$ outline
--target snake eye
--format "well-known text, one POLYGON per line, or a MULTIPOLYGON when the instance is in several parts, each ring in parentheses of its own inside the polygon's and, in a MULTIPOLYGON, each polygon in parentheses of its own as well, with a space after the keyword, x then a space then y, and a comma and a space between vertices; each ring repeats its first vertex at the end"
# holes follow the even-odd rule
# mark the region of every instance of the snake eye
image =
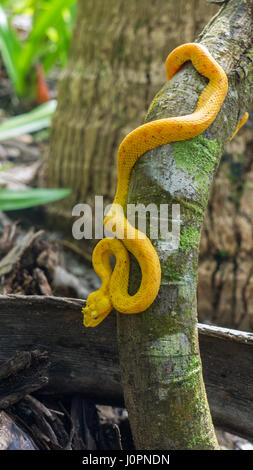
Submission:
POLYGON ((97 319, 98 317, 97 313, 98 312, 95 311, 91 312, 91 315, 93 319, 97 319))

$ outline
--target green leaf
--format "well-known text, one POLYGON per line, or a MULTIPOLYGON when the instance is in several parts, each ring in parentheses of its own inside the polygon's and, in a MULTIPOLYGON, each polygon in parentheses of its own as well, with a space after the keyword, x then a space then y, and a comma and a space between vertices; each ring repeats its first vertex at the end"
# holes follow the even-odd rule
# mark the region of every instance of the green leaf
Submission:
POLYGON ((2 7, 0 5, 0 50, 2 57, 4 63, 9 76, 13 84, 15 90, 17 93, 20 86, 22 80, 20 70, 18 66, 18 62, 21 52, 22 48, 21 43, 16 35, 13 30, 9 26, 7 17, 2 7))
POLYGON ((19 58, 19 68, 22 69, 23 79, 22 85, 20 91, 21 94, 25 86, 25 79, 30 69, 33 62, 34 57, 36 56, 37 50, 42 40, 46 35, 48 28, 55 25, 60 17, 62 13, 63 9, 71 7, 75 2, 77 0, 56 0, 49 2, 48 8, 44 12, 39 15, 37 20, 34 25, 26 44, 19 58))
POLYGON ((56 100, 51 100, 39 106, 33 110, 27 113, 10 118, 0 124, 0 141, 18 136, 23 134, 37 131, 50 126, 52 116, 56 108, 57 102, 56 100))
POLYGON ((5 211, 9 211, 23 209, 41 205, 61 199, 67 196, 71 193, 71 189, 41 189, 33 188, 35 189, 19 190, 12 190, 4 189, 0 190, 0 210, 5 211))

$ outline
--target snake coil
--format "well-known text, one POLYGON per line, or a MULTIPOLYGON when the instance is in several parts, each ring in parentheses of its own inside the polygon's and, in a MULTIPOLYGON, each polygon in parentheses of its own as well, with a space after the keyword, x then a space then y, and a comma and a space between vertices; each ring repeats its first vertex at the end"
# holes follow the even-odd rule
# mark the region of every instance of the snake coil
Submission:
MULTIPOLYGON (((189 43, 179 47, 170 53, 166 61, 167 80, 171 79, 186 61, 191 61, 198 72, 209 79, 209 82, 200 95, 195 112, 184 116, 156 120, 142 125, 127 135, 122 142, 118 150, 117 165, 118 179, 116 195, 112 206, 103 223, 111 226, 112 233, 116 228, 120 228, 123 235, 122 239, 112 238, 102 239, 96 246, 93 252, 92 260, 94 269, 102 281, 101 288, 90 294, 83 310, 85 326, 96 326, 109 314, 113 307, 120 312, 128 314, 141 312, 147 309, 154 301, 158 293, 161 280, 161 270, 159 258, 150 240, 131 225, 118 208, 123 208, 126 201, 131 171, 137 160, 145 153, 150 150, 168 143, 190 139, 202 133, 215 119, 227 94, 228 82, 226 74, 209 52, 205 46, 195 43, 189 43), (131 296, 128 292, 129 271, 130 265, 128 252, 132 253, 137 260, 141 269, 142 277, 140 286, 136 294, 131 296), (110 264, 110 257, 113 253, 117 260, 113 271, 110 264)), ((234 135, 247 118, 245 114, 234 135)))

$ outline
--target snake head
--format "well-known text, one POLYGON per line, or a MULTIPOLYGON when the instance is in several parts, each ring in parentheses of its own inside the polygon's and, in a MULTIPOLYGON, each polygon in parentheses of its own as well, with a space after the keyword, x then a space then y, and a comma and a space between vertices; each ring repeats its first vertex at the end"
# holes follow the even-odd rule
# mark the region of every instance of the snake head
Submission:
POLYGON ((112 305, 109 296, 105 294, 105 292, 99 290, 89 295, 87 300, 86 305, 82 310, 84 317, 83 322, 85 327, 94 327, 103 321, 105 317, 109 314, 112 309, 112 305))

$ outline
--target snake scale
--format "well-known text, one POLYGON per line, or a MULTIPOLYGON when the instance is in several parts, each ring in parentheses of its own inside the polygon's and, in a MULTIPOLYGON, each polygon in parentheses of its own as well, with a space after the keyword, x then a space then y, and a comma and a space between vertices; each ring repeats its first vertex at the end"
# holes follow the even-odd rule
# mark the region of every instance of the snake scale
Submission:
MULTIPOLYGON (((190 139, 201 134, 213 122, 219 111, 228 91, 228 80, 226 74, 209 52, 205 46, 195 43, 190 43, 178 47, 169 54, 166 61, 167 80, 171 79, 186 61, 190 61, 199 73, 209 79, 209 82, 200 95, 195 111, 191 114, 183 116, 156 120, 142 125, 127 135, 122 142, 118 150, 117 163, 118 178, 116 196, 109 212, 104 220, 104 224, 110 223, 111 231, 115 231, 115 227, 121 227, 123 235, 122 239, 112 238, 106 238, 99 241, 93 252, 92 260, 94 269, 102 281, 101 287, 89 295, 83 311, 84 317, 84 325, 92 327, 96 326, 109 314, 113 307, 119 312, 128 314, 141 312, 147 309, 154 301, 158 293, 161 280, 161 270, 159 258, 151 242, 146 236, 135 229, 117 208, 125 206, 129 185, 131 171, 137 160, 145 153, 150 150, 168 143, 190 139), (141 269, 142 277, 140 287, 134 295, 129 295, 128 290, 130 262, 128 252, 132 253, 137 260, 141 269), (115 256, 116 262, 114 269, 111 268, 110 259, 111 254, 115 256)), ((233 137, 249 116, 245 113, 244 117, 238 125, 233 137)))

